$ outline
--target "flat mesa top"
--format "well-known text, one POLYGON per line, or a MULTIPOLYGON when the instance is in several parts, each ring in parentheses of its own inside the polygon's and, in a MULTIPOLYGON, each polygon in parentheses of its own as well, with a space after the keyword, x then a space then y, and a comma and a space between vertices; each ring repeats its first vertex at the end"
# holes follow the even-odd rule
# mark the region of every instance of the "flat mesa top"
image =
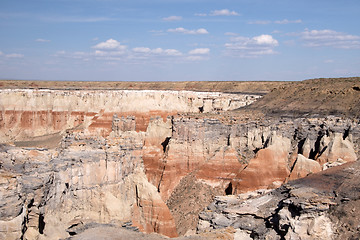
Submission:
POLYGON ((178 90, 200 91, 215 92, 230 92, 235 93, 235 92, 258 93, 264 94, 277 87, 285 83, 286 82, 266 81, 199 81, 153 82, 129 82, 121 81, 123 82, 109 81, 43 81, 11 80, 0 80, 0 89, 48 89, 71 90, 178 90))

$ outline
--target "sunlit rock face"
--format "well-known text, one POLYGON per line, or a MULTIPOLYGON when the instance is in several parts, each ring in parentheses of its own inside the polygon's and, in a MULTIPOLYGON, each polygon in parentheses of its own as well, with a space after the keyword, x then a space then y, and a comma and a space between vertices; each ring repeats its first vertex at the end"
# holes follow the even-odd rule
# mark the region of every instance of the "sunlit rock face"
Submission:
POLYGON ((0 127, 2 131, 0 136, 1 142, 16 141, 20 141, 25 140, 30 137, 37 137, 49 134, 53 134, 77 127, 83 127, 90 134, 95 135, 108 136, 111 131, 113 116, 115 115, 121 119, 130 116, 134 118, 135 131, 146 131, 150 118, 154 116, 161 116, 165 118, 176 113, 225 111, 235 109, 250 104, 261 96, 256 95, 240 94, 206 93, 202 92, 182 91, 158 91, 144 90, 140 91, 132 90, 87 91, 83 90, 75 91, 51 90, 28 90, 0 90, 0 127))
POLYGON ((0 205, 0 239, 59 239, 76 235, 95 224, 102 224, 139 230, 146 233, 156 232, 171 237, 196 231, 198 215, 213 199, 215 195, 227 195, 243 193, 259 189, 273 189, 291 180, 357 159, 360 140, 360 130, 356 121, 334 117, 309 119, 273 118, 265 120, 254 120, 238 121, 238 116, 234 115, 225 120, 215 113, 231 110, 249 104, 258 97, 254 95, 206 93, 183 91, 64 91, 56 90, 1 90, 1 98, 0 133, 0 190, 2 201, 0 205))

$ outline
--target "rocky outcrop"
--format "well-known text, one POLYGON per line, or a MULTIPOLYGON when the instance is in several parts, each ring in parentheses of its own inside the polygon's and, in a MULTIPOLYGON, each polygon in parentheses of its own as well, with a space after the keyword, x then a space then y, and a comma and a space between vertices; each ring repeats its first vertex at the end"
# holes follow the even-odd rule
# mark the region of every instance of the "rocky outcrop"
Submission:
POLYGON ((127 222, 145 232, 156 232, 173 237, 179 233, 185 234, 195 230, 198 214, 212 199, 216 195, 236 194, 262 188, 269 189, 276 187, 286 182, 321 170, 320 163, 326 166, 336 163, 355 160, 358 147, 359 131, 357 122, 339 119, 273 119, 266 122, 262 121, 238 122, 235 118, 228 122, 223 122, 216 118, 196 118, 180 115, 164 119, 160 116, 150 119, 146 132, 136 131, 133 117, 121 118, 113 115, 110 134, 106 137, 90 135, 87 131, 76 129, 69 131, 56 149, 32 148, 20 148, 3 145, 1 152, 2 189, 4 202, 2 206, 1 228, 4 239, 13 239, 19 236, 28 239, 45 237, 49 239, 68 236, 76 233, 73 229, 77 226, 89 224, 93 222, 121 226, 127 222), (334 163, 334 155, 338 158, 334 163))
POLYGON ((234 196, 216 197, 214 202, 203 212, 200 215, 200 219, 198 227, 199 232, 206 231, 212 228, 216 229, 220 228, 233 227, 239 231, 249 239, 334 239, 334 229, 333 224, 328 213, 330 206, 335 204, 330 196, 324 197, 310 189, 294 189, 283 187, 281 189, 267 193, 257 192, 252 196, 248 194, 234 196))
MULTIPOLYGON (((217 113, 238 107, 253 101, 252 95, 159 91, 65 91, 41 90, 17 90, 13 92, 4 89, 1 93, 0 137, 2 144, 0 148, 0 192, 3 200, 0 204, 0 238, 5 239, 58 239, 77 235, 91 226, 106 226, 135 229, 148 233, 155 232, 171 237, 195 233, 199 212, 212 201, 215 195, 232 195, 260 189, 273 189, 291 180, 331 167, 356 160, 359 154, 360 136, 359 122, 355 119, 348 119, 332 116, 325 118, 289 118, 275 117, 266 119, 246 118, 242 115, 217 113)), ((285 219, 271 234, 278 235, 294 220, 284 211, 262 217, 279 216, 285 219)), ((248 236, 247 231, 230 225, 222 236, 248 236)), ((228 226, 222 221, 229 222, 222 216, 215 216, 212 220, 203 219, 206 226, 212 228, 207 222, 217 221, 221 226, 228 226)), ((318 220, 325 226, 328 219, 321 215, 318 220)), ((307 230, 311 224, 302 219, 307 230)))
POLYGON ((319 163, 318 162, 311 159, 309 159, 305 157, 301 154, 298 154, 297 157, 296 161, 295 161, 289 177, 289 180, 292 180, 305 177, 310 174, 319 172, 321 171, 321 167, 319 163))
MULTIPOLYGON (((218 194, 236 194, 261 189, 270 189, 278 187, 290 180, 300 178, 321 171, 320 159, 326 159, 325 167, 334 161, 322 149, 319 143, 335 135, 342 136, 338 140, 343 142, 342 146, 351 146, 351 150, 346 152, 356 156, 355 149, 358 149, 359 130, 357 122, 334 117, 326 119, 290 119, 274 118, 267 121, 249 121, 237 123, 235 118, 230 122, 223 122, 217 119, 198 118, 179 116, 172 119, 172 134, 160 158, 153 157, 152 162, 145 170, 150 181, 156 180, 153 184, 159 186, 159 191, 162 197, 167 203, 174 216, 179 212, 188 217, 187 224, 197 218, 197 214, 203 205, 204 194, 202 190, 209 186, 214 190, 208 191, 209 195, 218 194), (203 204, 194 204, 190 210, 188 206, 191 202, 197 202, 203 204), (190 191, 182 191, 178 189, 186 189, 194 189, 190 191), (308 158, 304 157, 308 148, 308 158), (156 173, 160 174, 156 179, 156 173), (158 164, 154 164, 157 160, 158 164)), ((184 229, 183 216, 175 217, 179 230, 182 234, 192 229, 196 229, 194 224, 184 229)), ((327 142, 326 148, 330 149, 345 158, 342 148, 333 148, 332 140, 327 142)), ((346 158, 355 162, 356 158, 346 158)))
POLYGON ((221 229, 231 227, 242 234, 245 239, 355 239, 359 237, 359 229, 357 224, 359 217, 357 214, 359 207, 359 192, 356 190, 359 183, 359 162, 346 164, 308 177, 301 180, 297 180, 271 191, 258 191, 237 195, 216 197, 214 202, 207 207, 199 216, 198 232, 205 232, 211 229, 221 229), (348 214, 344 215, 346 210, 351 209, 348 214))
POLYGON ((172 237, 177 235, 174 221, 167 207, 154 186, 149 183, 144 173, 141 156, 143 144, 143 133, 127 132, 118 137, 103 139, 76 133, 68 134, 62 143, 61 147, 55 150, 29 150, 10 147, 1 152, 2 156, 2 171, 16 176, 9 179, 8 185, 3 184, 5 196, 2 209, 2 225, 4 239, 14 239, 20 236, 26 239, 44 238, 49 239, 65 238, 72 234, 72 228, 77 225, 94 222, 101 223, 111 223, 120 226, 127 222, 132 222, 134 226, 146 232, 158 232, 172 237), (17 235, 8 235, 10 227, 17 231, 17 235), (13 192, 6 190, 14 188, 13 192))

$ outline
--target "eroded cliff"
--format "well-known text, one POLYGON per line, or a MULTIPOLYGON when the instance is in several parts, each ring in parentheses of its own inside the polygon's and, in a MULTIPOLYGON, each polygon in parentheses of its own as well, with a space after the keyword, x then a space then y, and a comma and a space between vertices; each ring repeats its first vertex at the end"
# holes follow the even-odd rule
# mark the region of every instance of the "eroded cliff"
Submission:
POLYGON ((43 141, 48 136, 59 134, 63 134, 67 129, 82 128, 86 131, 96 136, 100 135, 105 137, 109 135, 112 130, 112 121, 114 116, 121 118, 120 125, 123 118, 134 117, 133 126, 119 126, 122 127, 135 127, 135 131, 146 131, 150 118, 154 116, 161 116, 165 118, 176 113, 225 111, 235 109, 249 104, 256 100, 261 95, 247 94, 226 94, 215 92, 169 91, 155 91, 149 90, 135 91, 121 90, 95 91, 75 90, 71 91, 57 90, 6 89, 0 91, 0 139, 1 143, 13 141, 36 140, 43 141))
MULTIPOLYGON (((136 229, 146 233, 156 232, 170 237, 193 234, 198 229, 226 228, 225 235, 231 239, 235 236, 244 236, 252 231, 259 235, 258 230, 244 229, 225 220, 228 216, 199 215, 202 221, 198 224, 198 215, 218 195, 242 194, 259 189, 272 189, 290 181, 348 162, 356 161, 359 155, 360 131, 358 119, 339 116, 293 118, 277 116, 261 118, 256 115, 249 117, 244 114, 224 112, 252 103, 259 95, 250 94, 234 94, 164 91, 91 91, 29 90, 2 90, 1 95, 1 117, 0 121, 1 145, 0 171, 1 175, 0 236, 4 239, 58 239, 78 235, 86 229, 101 226, 112 228, 136 229), (223 220, 228 223, 217 224, 223 220)), ((272 224, 272 236, 284 236, 291 232, 281 229, 290 224, 285 222, 280 225, 272 224)), ((214 236, 219 233, 200 233, 214 236)))

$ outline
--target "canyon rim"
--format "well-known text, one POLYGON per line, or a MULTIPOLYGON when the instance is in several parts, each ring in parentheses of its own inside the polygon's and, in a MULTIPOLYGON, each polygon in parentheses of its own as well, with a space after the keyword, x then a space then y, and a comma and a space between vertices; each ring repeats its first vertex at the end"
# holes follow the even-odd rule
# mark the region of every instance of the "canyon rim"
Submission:
POLYGON ((360 103, 360 78, 339 78, 335 79, 314 79, 297 82, 78 82, 0 81, 0 239, 164 239, 168 238, 193 239, 355 239, 360 237, 359 215, 360 203, 359 187, 360 103))

